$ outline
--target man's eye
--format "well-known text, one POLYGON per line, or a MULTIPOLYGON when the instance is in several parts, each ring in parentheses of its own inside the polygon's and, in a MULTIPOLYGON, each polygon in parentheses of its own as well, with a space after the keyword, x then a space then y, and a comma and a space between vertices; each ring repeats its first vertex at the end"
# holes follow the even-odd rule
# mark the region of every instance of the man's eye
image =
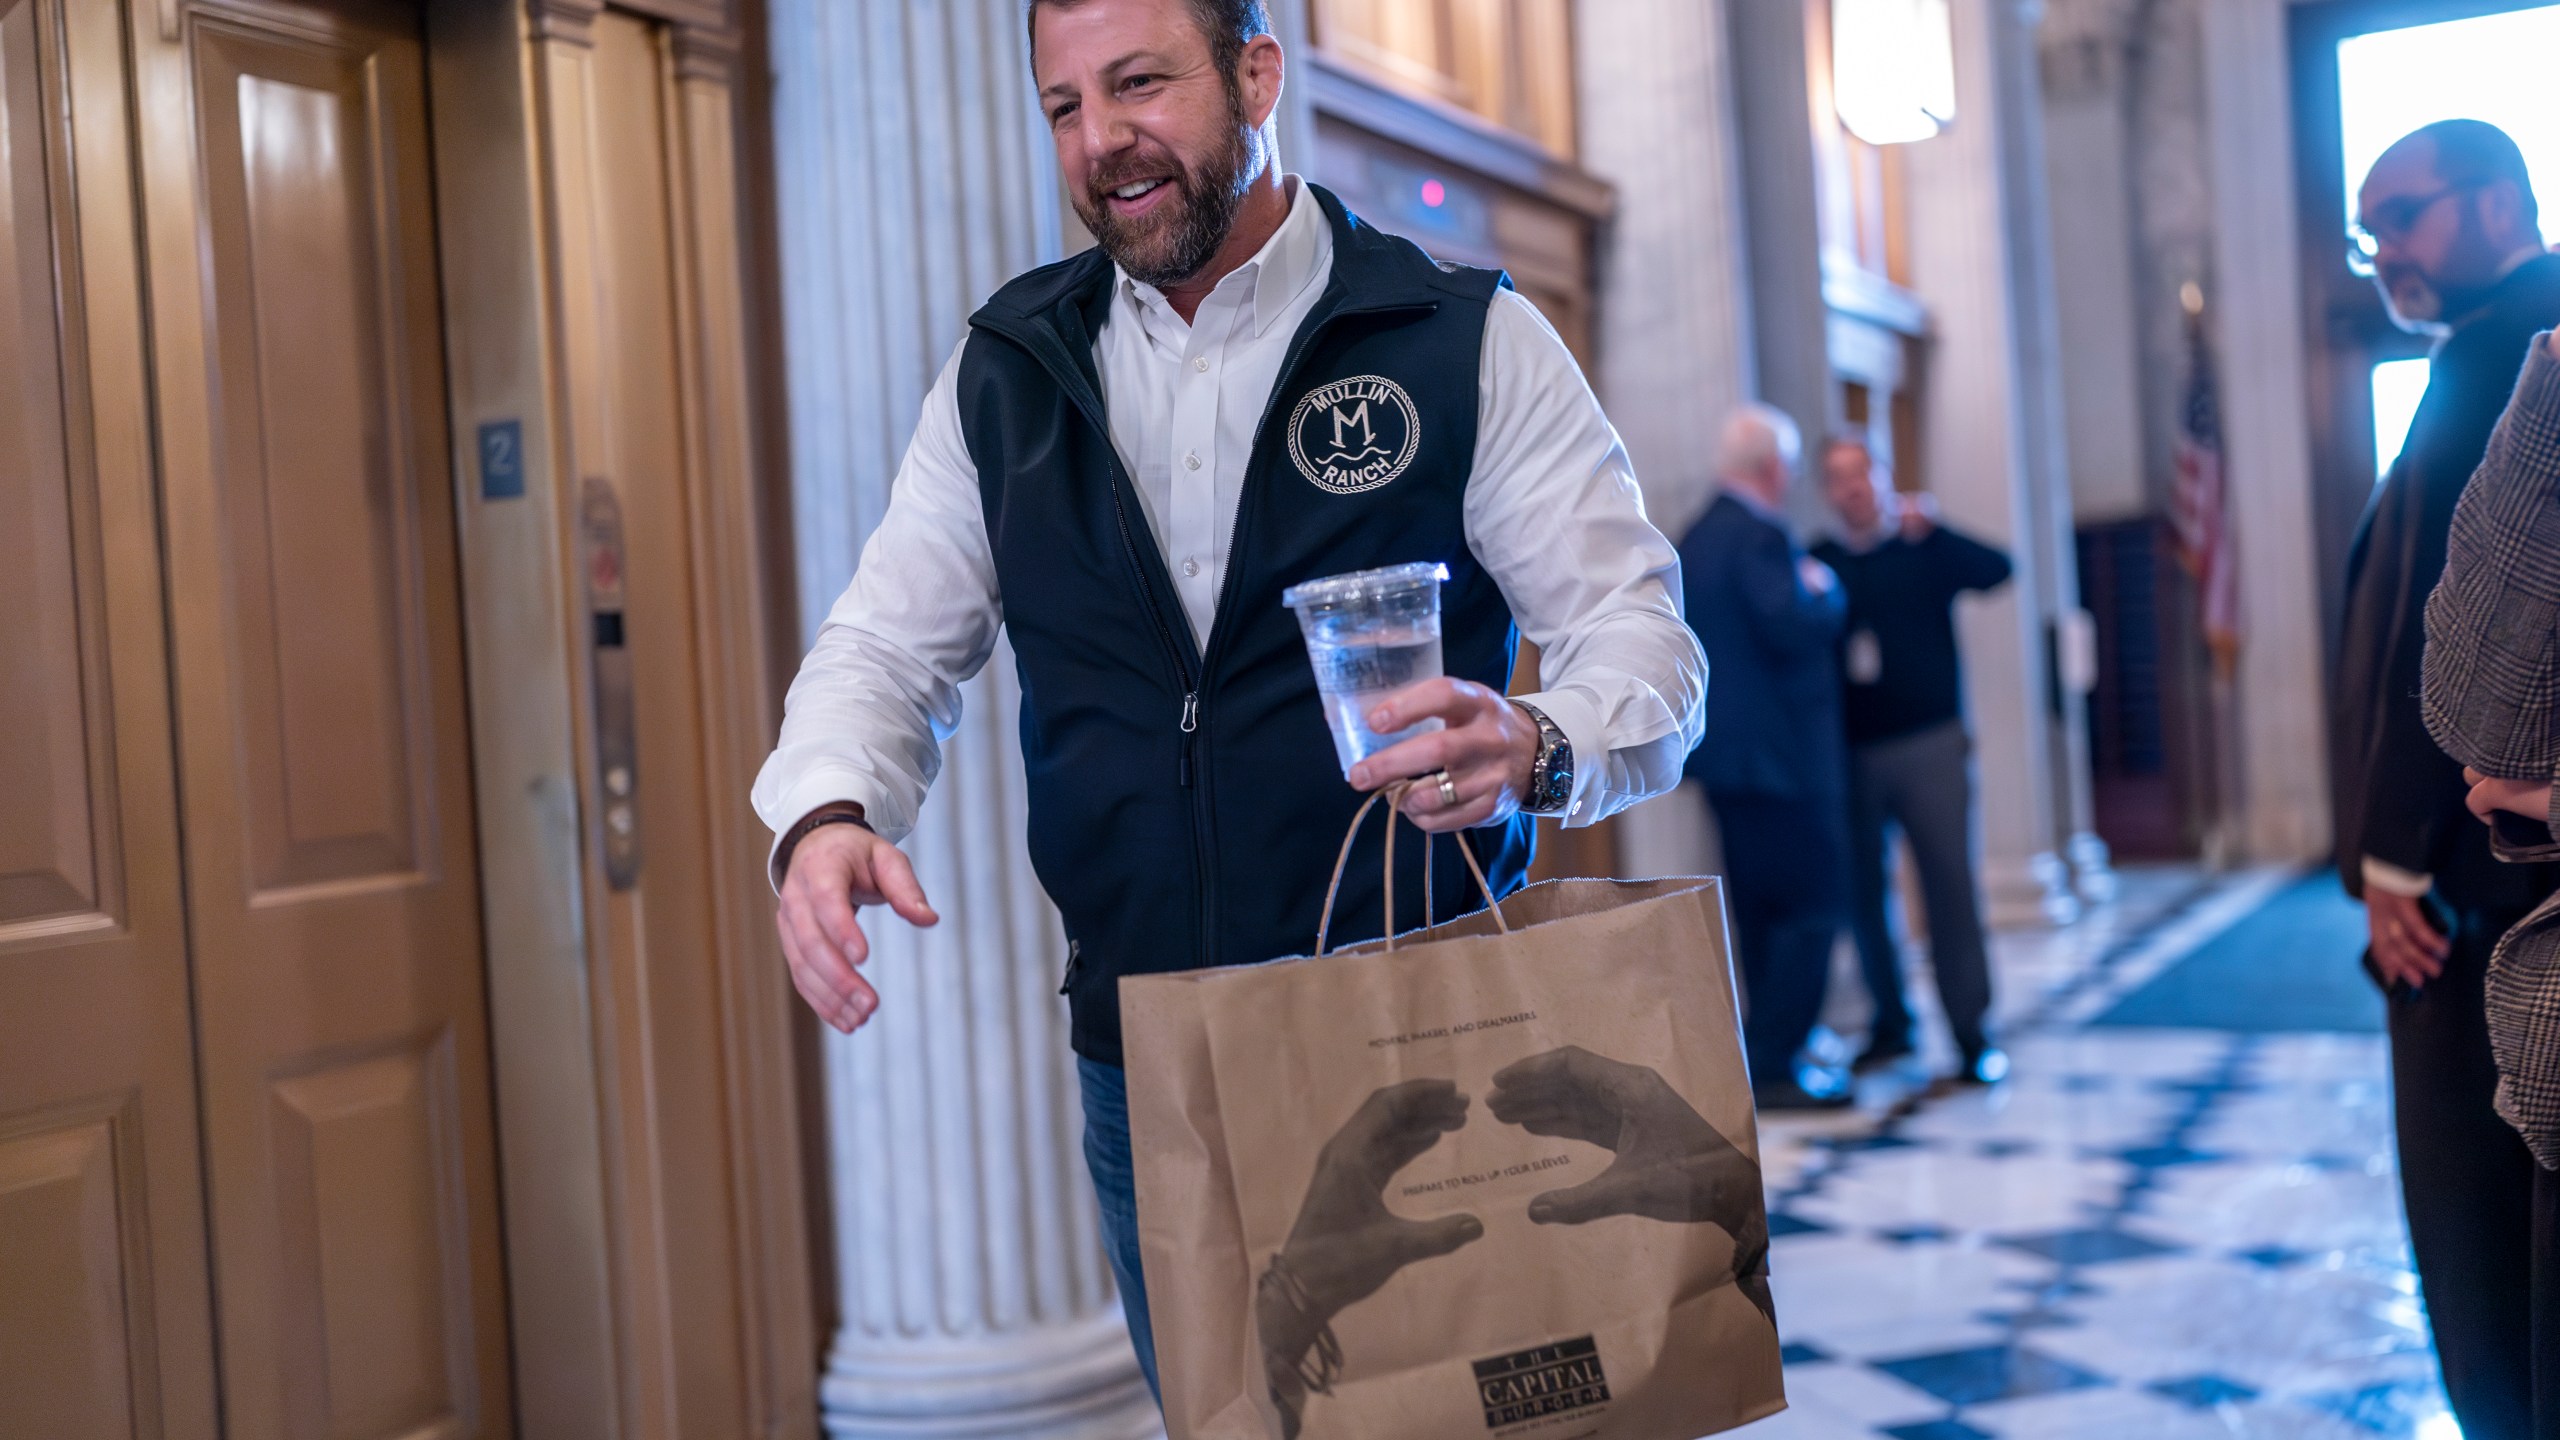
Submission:
POLYGON ((1137 74, 1125 78, 1121 87, 1125 90, 1133 90, 1151 87, 1156 83, 1158 78, 1150 74, 1137 74))
POLYGON ((1050 112, 1049 119, 1053 129, 1061 125, 1072 116, 1077 106, 1071 103, 1061 106, 1050 112))

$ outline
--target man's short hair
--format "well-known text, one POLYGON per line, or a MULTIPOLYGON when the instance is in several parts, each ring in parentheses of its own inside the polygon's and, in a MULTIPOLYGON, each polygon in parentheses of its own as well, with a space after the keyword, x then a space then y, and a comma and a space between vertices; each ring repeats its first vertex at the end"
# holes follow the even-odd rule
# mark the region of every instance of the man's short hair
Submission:
MULTIPOLYGON (((1272 31, 1263 0, 1186 0, 1189 9, 1209 40, 1213 62, 1220 75, 1233 77, 1245 47, 1256 37, 1272 31)), ((1028 0, 1025 23, 1030 51, 1036 53, 1036 21, 1040 9, 1071 9, 1086 0, 1028 0)))
POLYGON ((1782 411, 1757 401, 1738 406, 1725 422, 1719 438, 1718 463, 1720 474, 1736 476, 1756 473, 1774 461, 1790 474, 1795 471, 1801 456, 1800 430, 1792 418, 1782 411))
POLYGON ((2520 193, 2523 218, 2530 225, 2538 221, 2538 206, 2525 158, 2515 141, 2499 127, 2476 119, 2448 119, 2429 124, 2412 133, 2411 138, 2426 137, 2432 144, 2433 167, 2440 183, 2481 188, 2503 181, 2512 181, 2520 193))

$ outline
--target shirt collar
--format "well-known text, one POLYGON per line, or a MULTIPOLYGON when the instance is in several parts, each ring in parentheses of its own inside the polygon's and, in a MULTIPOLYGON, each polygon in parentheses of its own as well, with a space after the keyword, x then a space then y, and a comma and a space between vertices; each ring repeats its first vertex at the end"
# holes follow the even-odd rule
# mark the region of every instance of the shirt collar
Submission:
POLYGON ((2497 275, 2498 281, 2502 282, 2515 273, 2518 269, 2548 253, 2537 244, 2521 248, 2502 263, 2497 275))
MULTIPOLYGON (((1284 221, 1259 251, 1218 283, 1216 291, 1250 285, 1253 298, 1255 335, 1260 338, 1304 292, 1327 272, 1333 246, 1330 228, 1310 187, 1294 174, 1284 178, 1292 200, 1284 221)), ((1161 290, 1131 277, 1115 265, 1116 289, 1145 316, 1179 321, 1161 290)))

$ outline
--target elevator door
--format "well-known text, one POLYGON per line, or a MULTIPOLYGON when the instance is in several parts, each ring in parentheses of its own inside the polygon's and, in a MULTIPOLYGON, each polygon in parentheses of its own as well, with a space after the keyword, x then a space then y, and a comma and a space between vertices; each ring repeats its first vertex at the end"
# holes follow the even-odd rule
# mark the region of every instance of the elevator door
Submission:
POLYGON ((463 1437, 510 1430, 489 1067, 421 35, 413 5, 258 2, 184 9, 177 42, 142 71, 145 107, 185 95, 193 153, 169 154, 174 127, 147 133, 144 163, 162 405, 167 567, 187 900, 226 1433, 236 1437, 463 1437))
POLYGON ((0 1169, 0 1433, 66 1440, 147 1435, 293 1440, 506 1436, 511 1422, 472 807, 419 15, 394 4, 260 0, 0 0, 0 374, 0 452, 21 458, 0 490, 0 1169))

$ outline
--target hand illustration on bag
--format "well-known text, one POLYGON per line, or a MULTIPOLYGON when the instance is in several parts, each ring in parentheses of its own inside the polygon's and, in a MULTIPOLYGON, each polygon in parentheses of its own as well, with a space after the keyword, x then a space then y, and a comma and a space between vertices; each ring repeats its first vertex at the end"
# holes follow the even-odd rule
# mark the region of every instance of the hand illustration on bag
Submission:
POLYGON ((1768 1222, 1759 1166, 1711 1125, 1654 1070, 1609 1059, 1575 1046, 1567 1046, 1516 1062, 1497 1073, 1487 1107, 1497 1119, 1537 1134, 1584 1141, 1615 1152, 1616 1159, 1602 1174, 1583 1184, 1542 1194, 1532 1200, 1527 1213, 1535 1224, 1575 1225, 1613 1216, 1635 1216, 1676 1223, 1715 1223, 1734 1236, 1736 1285, 1775 1322, 1767 1278, 1768 1222))
POLYGON ((1474 1215, 1456 1214, 1425 1221, 1402 1218, 1387 1209, 1382 1194, 1393 1175, 1465 1124, 1470 1100, 1451 1081, 1419 1079, 1374 1091, 1323 1148, 1291 1234, 1258 1283, 1255 1313, 1272 1395, 1288 1438, 1297 1435, 1307 1393, 1328 1393, 1342 1361, 1328 1323, 1341 1309, 1374 1293, 1406 1266, 1453 1252, 1483 1235, 1482 1223, 1474 1215))

